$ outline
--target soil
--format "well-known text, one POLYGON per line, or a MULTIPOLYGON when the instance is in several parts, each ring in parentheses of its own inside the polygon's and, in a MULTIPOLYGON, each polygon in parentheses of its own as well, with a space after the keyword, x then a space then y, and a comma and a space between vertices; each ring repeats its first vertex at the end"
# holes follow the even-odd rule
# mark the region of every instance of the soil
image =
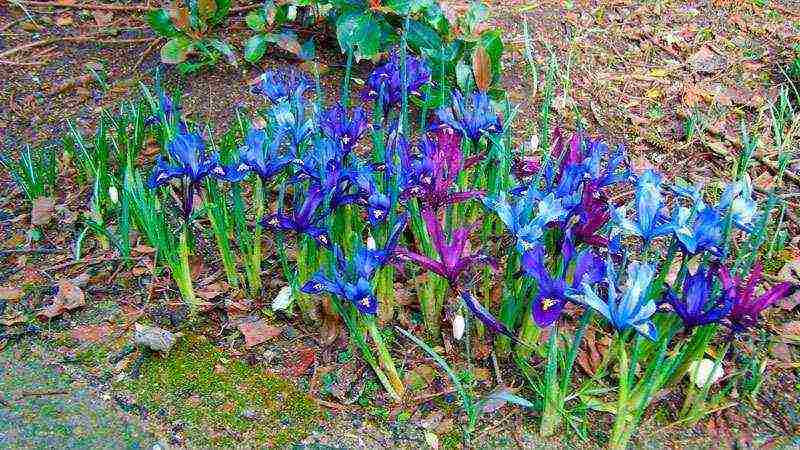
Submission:
MULTIPOLYGON (((53 254, 4 254, 0 266, 0 287, 12 282, 26 287, 24 297, 1 305, 37 325, 0 326, 0 332, 19 336, 0 343, 0 448, 129 448, 224 445, 277 445, 295 448, 419 448, 431 444, 432 434, 443 448, 462 446, 459 425, 464 419, 447 379, 419 350, 400 345, 394 355, 405 373, 422 377, 423 385, 401 406, 392 405, 342 335, 323 345, 317 329, 295 318, 265 315, 282 333, 267 343, 248 349, 223 310, 214 311, 184 339, 199 346, 181 347, 173 357, 136 352, 113 361, 129 345, 132 323, 140 317, 171 329, 182 322, 180 310, 162 298, 148 303, 151 282, 160 294, 174 294, 166 274, 151 279, 136 270, 122 271, 111 253, 94 244, 86 250, 92 264, 72 264, 71 247, 80 228, 63 219, 84 210, 89 195, 78 187, 57 198, 63 226, 45 231, 36 245, 57 249, 53 254), (87 306, 41 325, 31 317, 54 293, 55 279, 88 275, 87 306), (179 361, 216 362, 189 369, 218 374, 220 395, 196 388, 153 390, 184 370, 167 371, 164 357, 179 361), (253 403, 263 379, 273 380, 284 405, 253 403), (278 438, 261 432, 279 426, 297 430, 292 436, 278 438), (204 419, 211 408, 229 408, 217 423, 204 419), (291 417, 291 422, 275 422, 274 412, 291 417)), ((800 53, 800 7, 790 2, 662 1, 616 1, 524 2, 491 2, 492 24, 505 29, 505 81, 511 101, 520 105, 516 129, 520 143, 534 136, 550 54, 554 57, 556 123, 571 130, 580 125, 629 149, 638 168, 655 166, 670 176, 713 182, 730 174, 730 157, 741 148, 740 123, 748 124, 764 159, 778 159, 769 108, 781 88, 792 88, 782 70, 800 53), (524 57, 523 21, 528 23, 540 83, 532 83, 524 57), (688 139, 685 130, 687 117, 701 117, 705 131, 688 139)), ((248 82, 268 67, 295 66, 297 62, 281 51, 270 51, 258 66, 222 64, 186 77, 159 62, 158 42, 137 12, 114 11, 111 15, 74 8, 28 6, 25 2, 0 5, 0 52, 43 39, 103 34, 85 42, 60 40, 0 57, 5 74, 0 100, 0 144, 5 154, 30 146, 57 144, 68 129, 68 120, 88 134, 102 110, 114 110, 121 102, 140 96, 140 83, 151 87, 158 72, 166 87, 181 91, 186 113, 201 123, 229 123, 237 110, 258 107, 260 100, 248 93, 248 82)), ((734 389, 728 401, 693 427, 674 423, 685 397, 681 389, 661 393, 649 410, 634 443, 637 448, 784 447, 800 447, 800 353, 797 342, 776 337, 784 325, 798 321, 798 309, 790 305, 769 315, 770 331, 755 341, 758 354, 767 356, 763 384, 752 398, 734 389)), ((507 405, 483 416, 472 442, 478 448, 593 448, 606 441, 611 415, 589 412, 587 440, 569 430, 549 440, 538 437, 538 413, 507 405)), ((0 174, 0 237, 4 248, 14 248, 33 238, 27 229, 29 208, 6 174, 0 174)), ((475 391, 487 393, 503 380, 525 398, 534 398, 511 361, 501 360, 496 374, 488 351, 475 360, 475 391)), ((329 92, 337 87, 344 61, 331 41, 316 44, 325 65, 323 82, 329 92)), ((788 182, 778 191, 786 197, 792 249, 797 258, 797 219, 800 185, 788 182)), ((242 14, 234 14, 225 37, 239 49, 248 36, 242 14)), ((741 368, 756 351, 751 340, 733 345, 741 368)), ((283 281, 275 274, 266 295, 250 314, 265 309, 283 281)), ((761 164, 751 170, 758 186, 769 188, 773 174, 761 164)), ((453 349, 447 359, 460 370, 469 366, 453 349)), ((372 65, 363 62, 353 73, 363 80, 372 65)), ((796 145, 790 169, 800 174, 796 145)), ((215 276, 213 267, 200 267, 203 278, 215 276)), ((277 266, 276 256, 267 254, 265 267, 277 266)))

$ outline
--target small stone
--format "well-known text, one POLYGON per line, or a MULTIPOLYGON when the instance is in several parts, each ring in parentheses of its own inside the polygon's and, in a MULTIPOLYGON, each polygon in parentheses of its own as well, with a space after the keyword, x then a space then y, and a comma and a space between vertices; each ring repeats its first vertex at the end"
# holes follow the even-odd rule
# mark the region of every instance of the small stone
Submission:
POLYGON ((250 409, 245 409, 241 414, 242 417, 247 420, 256 420, 258 419, 258 415, 254 410, 250 409))

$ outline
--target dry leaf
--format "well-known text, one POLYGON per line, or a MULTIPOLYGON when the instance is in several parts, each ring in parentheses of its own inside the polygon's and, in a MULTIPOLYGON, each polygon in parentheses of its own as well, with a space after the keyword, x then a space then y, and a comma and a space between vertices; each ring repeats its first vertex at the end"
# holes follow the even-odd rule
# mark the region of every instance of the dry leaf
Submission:
POLYGON ((45 321, 61 315, 65 312, 76 309, 85 305, 85 296, 81 288, 69 280, 59 280, 58 285, 58 291, 51 305, 41 310, 37 315, 39 319, 45 321))
POLYGON ((475 48, 472 58, 473 71, 476 84, 479 90, 486 92, 491 84, 491 63, 487 50, 479 43, 475 48))
POLYGON ((75 340, 81 342, 97 342, 110 335, 114 328, 107 324, 101 324, 99 325, 88 325, 77 327, 71 331, 70 336, 75 340))
POLYGON ((246 348, 251 348, 269 340, 281 334, 281 329, 267 324, 261 320, 255 320, 257 321, 243 322, 239 322, 238 327, 239 331, 244 335, 246 348))
POLYGON ((0 287, 0 300, 18 300, 24 295, 24 291, 20 288, 14 287, 0 287))
POLYGON ((98 27, 104 27, 110 24, 113 19, 113 12, 109 11, 93 10, 92 15, 98 27))
POLYGON ((31 213, 31 224, 38 226, 42 226, 48 224, 51 220, 54 214, 55 208, 55 200, 51 197, 38 197, 33 202, 31 213))
POLYGON ((58 16, 55 20, 56 25, 64 27, 67 26, 71 25, 75 22, 74 21, 71 15, 65 13, 65 14, 58 16))
POLYGON ((12 312, 0 317, 0 325, 9 327, 27 322, 25 316, 19 313, 12 312))

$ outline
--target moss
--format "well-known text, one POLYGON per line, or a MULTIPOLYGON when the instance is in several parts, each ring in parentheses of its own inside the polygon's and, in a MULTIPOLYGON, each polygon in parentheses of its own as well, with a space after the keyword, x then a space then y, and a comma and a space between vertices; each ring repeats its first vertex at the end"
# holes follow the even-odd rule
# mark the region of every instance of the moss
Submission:
POLYGON ((306 395, 298 391, 289 381, 260 369, 229 358, 205 339, 196 337, 187 337, 178 342, 174 350, 165 358, 151 357, 142 366, 140 379, 126 382, 124 386, 137 397, 137 402, 152 413, 166 413, 169 422, 183 424, 182 431, 190 447, 229 447, 245 441, 256 447, 282 447, 302 439, 314 428, 319 416, 317 405, 306 395), (244 411, 252 412, 254 417, 246 418, 244 411))

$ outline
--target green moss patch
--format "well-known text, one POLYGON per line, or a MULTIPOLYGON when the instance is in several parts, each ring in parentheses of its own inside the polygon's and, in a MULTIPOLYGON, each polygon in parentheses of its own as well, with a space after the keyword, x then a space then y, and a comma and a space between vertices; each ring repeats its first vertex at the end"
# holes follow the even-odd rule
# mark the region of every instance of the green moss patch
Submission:
POLYGON ((233 446, 243 443, 257 447, 281 447, 302 440, 317 423, 321 416, 315 403, 306 395, 296 389, 290 381, 270 373, 259 367, 253 367, 230 358, 203 338, 189 337, 180 340, 168 357, 150 357, 142 366, 140 379, 126 382, 126 388, 136 396, 137 403, 154 415, 164 415, 169 423, 176 424, 190 447, 233 446))

